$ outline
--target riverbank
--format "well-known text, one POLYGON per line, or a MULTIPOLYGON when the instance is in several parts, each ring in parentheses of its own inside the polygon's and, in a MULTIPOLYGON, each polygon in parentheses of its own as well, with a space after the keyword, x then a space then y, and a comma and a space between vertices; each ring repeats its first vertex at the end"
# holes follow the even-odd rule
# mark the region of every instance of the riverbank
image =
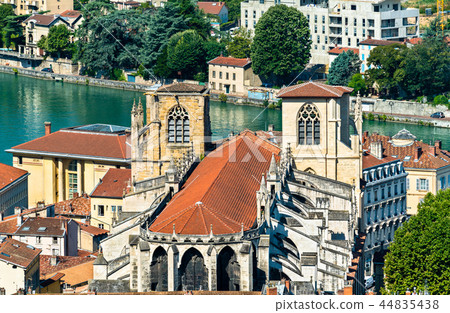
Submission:
POLYGON ((382 122, 402 123, 407 124, 413 124, 421 126, 435 127, 444 128, 450 128, 450 117, 442 118, 433 118, 424 116, 420 116, 404 114, 388 114, 381 112, 368 112, 367 115, 365 111, 364 116, 363 116, 365 120, 372 120, 372 121, 376 120, 382 122), (369 115, 372 114, 372 117, 369 115))
MULTIPOLYGON (((115 81, 111 80, 94 78, 85 76, 64 74, 49 73, 36 70, 0 65, 0 72, 45 80, 66 82, 68 83, 80 85, 104 87, 132 91, 140 91, 144 92, 152 90, 152 86, 150 85, 131 82, 115 81)), ((252 99, 230 95, 227 95, 227 102, 229 102, 238 105, 244 105, 260 107, 265 107, 264 100, 252 99)), ((219 101, 219 94, 211 93, 211 99, 219 101)))

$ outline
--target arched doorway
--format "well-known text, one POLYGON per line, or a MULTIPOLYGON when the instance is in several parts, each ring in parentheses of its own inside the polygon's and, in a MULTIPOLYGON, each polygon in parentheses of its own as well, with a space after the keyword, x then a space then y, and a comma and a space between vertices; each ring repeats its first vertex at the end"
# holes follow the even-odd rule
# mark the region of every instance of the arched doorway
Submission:
POLYGON ((203 257, 199 251, 195 248, 191 248, 186 251, 182 258, 181 265, 179 269, 179 280, 180 284, 177 290, 208 290, 208 271, 204 263, 203 257))
POLYGON ((153 254, 152 261, 150 265, 150 281, 151 287, 150 285, 152 291, 168 291, 168 259, 166 251, 162 247, 158 247, 153 254))
POLYGON ((237 260, 236 255, 232 249, 227 246, 220 252, 218 256, 217 269, 217 289, 220 291, 240 291, 240 266, 237 260))

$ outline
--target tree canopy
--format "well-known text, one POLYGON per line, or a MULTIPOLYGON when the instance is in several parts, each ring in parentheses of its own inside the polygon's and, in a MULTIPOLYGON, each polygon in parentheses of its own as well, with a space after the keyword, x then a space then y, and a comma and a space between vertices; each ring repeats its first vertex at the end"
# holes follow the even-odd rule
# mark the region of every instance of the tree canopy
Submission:
POLYGON ((284 5, 277 5, 271 7, 259 20, 256 26, 254 39, 251 48, 251 52, 252 66, 255 73, 266 79, 270 79, 279 84, 287 84, 298 72, 302 70, 309 61, 311 44, 309 26, 308 22, 305 16, 295 8, 284 5))
POLYGON ((250 31, 243 29, 242 28, 229 42, 227 48, 228 54, 233 57, 238 58, 246 58, 250 57, 251 53, 251 48, 252 40, 251 38, 250 31))
POLYGON ((348 52, 344 52, 340 54, 336 58, 331 64, 329 71, 328 80, 329 85, 336 85, 347 86, 349 82, 353 75, 359 73, 360 66, 361 62, 358 55, 356 55, 353 51, 349 50, 348 52))
POLYGON ((386 292, 404 294, 408 287, 411 291, 415 287, 419 290, 425 291, 425 283, 430 294, 450 294, 450 189, 440 191, 435 195, 428 193, 418 208, 418 214, 413 216, 396 231, 394 241, 390 246, 385 259, 385 276, 386 292))
POLYGON ((56 26, 52 26, 49 30, 48 36, 43 38, 38 42, 38 47, 42 48, 51 54, 60 56, 65 53, 69 52, 70 46, 70 39, 71 33, 64 24, 61 24, 56 26))
POLYGON ((204 46, 203 38, 194 30, 190 29, 173 35, 169 40, 167 47, 167 67, 175 72, 180 72, 182 78, 193 78, 194 75, 204 70, 206 60, 205 59, 206 56, 204 46))

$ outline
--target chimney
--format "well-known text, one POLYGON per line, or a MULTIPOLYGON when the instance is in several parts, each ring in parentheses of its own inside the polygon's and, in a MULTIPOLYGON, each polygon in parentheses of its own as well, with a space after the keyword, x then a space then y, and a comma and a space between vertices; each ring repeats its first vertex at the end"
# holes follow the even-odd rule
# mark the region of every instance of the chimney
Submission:
POLYGON ((50 261, 50 265, 52 266, 56 266, 58 264, 57 257, 56 255, 52 255, 50 261))
POLYGON ((429 146, 429 152, 432 156, 436 156, 436 146, 429 146))
POLYGON ((436 140, 435 143, 435 147, 441 149, 443 148, 441 148, 442 146, 442 141, 440 140, 436 140))
POLYGON ((269 132, 273 132, 274 130, 274 124, 269 124, 268 126, 268 130, 269 132))
POLYGON ((418 161, 421 155, 422 150, 421 147, 416 147, 414 153, 414 160, 417 161, 418 161))
POLYGON ((4 212, 2 212, 4 211, 0 212, 0 221, 3 221, 3 216, 4 212))
POLYGON ((44 123, 45 127, 45 136, 49 135, 50 133, 51 135, 51 122, 46 122, 44 123))
POLYGON ((17 215, 17 226, 23 225, 22 224, 23 220, 22 213, 22 208, 18 207, 16 207, 15 210, 15 215, 17 215))
POLYGON ((383 157, 383 149, 381 141, 372 141, 370 144, 370 154, 379 159, 382 159, 383 157))

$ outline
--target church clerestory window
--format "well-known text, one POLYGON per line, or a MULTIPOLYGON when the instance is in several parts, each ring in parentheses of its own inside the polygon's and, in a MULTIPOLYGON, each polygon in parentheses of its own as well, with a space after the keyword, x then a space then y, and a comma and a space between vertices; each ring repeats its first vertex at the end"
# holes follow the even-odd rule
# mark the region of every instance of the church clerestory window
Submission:
POLYGON ((169 143, 188 143, 190 139, 190 125, 189 116, 186 110, 182 106, 178 105, 169 111, 168 120, 168 139, 169 143))
POLYGON ((305 104, 300 110, 298 118, 298 141, 299 145, 320 145, 320 117, 317 108, 312 104, 305 104))

